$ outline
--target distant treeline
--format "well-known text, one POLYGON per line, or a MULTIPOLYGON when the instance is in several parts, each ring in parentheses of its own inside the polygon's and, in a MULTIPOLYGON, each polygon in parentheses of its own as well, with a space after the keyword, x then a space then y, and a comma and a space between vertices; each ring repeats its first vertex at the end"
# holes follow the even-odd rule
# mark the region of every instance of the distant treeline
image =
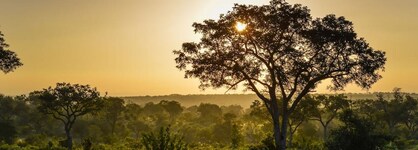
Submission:
POLYGON ((222 94, 192 95, 188 95, 170 94, 172 95, 152 96, 139 96, 121 97, 119 97, 123 99, 128 103, 132 102, 140 105, 144 105, 147 103, 152 102, 157 103, 162 100, 171 100, 179 102, 184 106, 189 107, 194 105, 198 105, 201 103, 210 103, 219 105, 223 106, 234 105, 240 105, 245 108, 249 108, 253 101, 259 99, 255 94, 222 94))
MULTIPOLYGON (((170 94, 172 95, 146 96, 137 96, 119 97, 123 99, 128 103, 135 103, 140 105, 144 105, 147 103, 152 102, 157 103, 162 100, 173 100, 179 102, 184 106, 189 107, 194 105, 198 105, 201 103, 209 103, 216 104, 221 106, 236 105, 240 105, 244 108, 249 108, 254 100, 260 99, 254 94, 196 94, 190 95, 170 94)), ((377 99, 376 95, 381 94, 386 98, 390 98, 393 94, 393 92, 375 92, 371 93, 338 93, 343 94, 348 98, 352 100, 365 99, 377 99)), ((412 97, 418 98, 418 93, 406 93, 412 97)), ((311 94, 314 95, 337 95, 335 94, 311 94)))

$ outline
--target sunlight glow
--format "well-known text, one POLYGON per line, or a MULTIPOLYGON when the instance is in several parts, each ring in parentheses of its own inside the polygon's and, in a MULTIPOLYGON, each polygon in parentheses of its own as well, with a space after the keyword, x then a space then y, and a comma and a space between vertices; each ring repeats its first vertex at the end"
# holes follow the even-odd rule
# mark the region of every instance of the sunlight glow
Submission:
POLYGON ((248 25, 244 23, 238 21, 238 23, 237 21, 235 27, 239 33, 240 32, 241 32, 245 30, 247 26, 248 25))

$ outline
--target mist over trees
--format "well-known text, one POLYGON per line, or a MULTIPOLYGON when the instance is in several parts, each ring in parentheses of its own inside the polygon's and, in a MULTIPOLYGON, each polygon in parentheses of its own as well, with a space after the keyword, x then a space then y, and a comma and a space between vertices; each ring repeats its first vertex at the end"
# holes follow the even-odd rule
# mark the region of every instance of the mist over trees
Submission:
MULTIPOLYGON (((72 149, 251 149, 255 150, 264 149, 276 149, 272 130, 273 124, 267 109, 260 100, 254 100, 252 105, 248 108, 244 108, 238 105, 231 105, 225 106, 207 103, 186 107, 176 101, 168 100, 140 105, 128 102, 116 97, 100 97, 95 89, 85 86, 83 91, 77 88, 84 85, 64 83, 58 83, 57 86, 34 92, 28 96, 19 96, 13 97, 0 95, 0 122, 1 126, 0 135, 0 149, 68 149, 67 131, 69 132, 73 143, 72 149), (57 109, 53 111, 64 110, 64 112, 52 112, 66 114, 64 104, 70 104, 68 108, 75 108, 82 105, 87 106, 93 111, 76 117, 70 130, 58 116, 45 112, 46 106, 57 109), (67 100, 57 106, 52 104, 59 100, 67 100), (74 102, 80 94, 82 98, 74 102), (79 93, 74 93, 75 88, 79 93), (89 100, 89 104, 83 103, 89 100)), ((396 89, 389 95, 377 94, 375 99, 360 99, 352 100, 343 95, 308 95, 303 98, 297 110, 289 116, 288 129, 289 135, 286 139, 288 143, 287 149, 357 149, 361 150, 378 149, 407 149, 416 148, 418 135, 417 131, 418 115, 416 115, 418 108, 418 99, 396 89), (399 107, 402 111, 397 111, 399 107)))

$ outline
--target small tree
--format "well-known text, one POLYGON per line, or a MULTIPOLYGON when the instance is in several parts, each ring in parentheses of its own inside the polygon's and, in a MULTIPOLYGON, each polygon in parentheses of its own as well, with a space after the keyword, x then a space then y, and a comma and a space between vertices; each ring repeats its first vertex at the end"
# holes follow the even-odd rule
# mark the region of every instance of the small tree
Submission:
POLYGON ((102 110, 100 113, 104 120, 110 127, 111 131, 111 135, 114 136, 115 129, 117 125, 119 120, 121 120, 122 116, 123 111, 124 113, 125 108, 124 103, 125 103, 123 99, 114 97, 104 98, 104 106, 102 110))
POLYGON ((203 124, 206 125, 210 125, 216 123, 220 123, 222 120, 222 111, 220 107, 218 105, 214 104, 205 103, 201 103, 198 107, 197 111, 200 113, 199 121, 203 124))
POLYGON ((291 5, 283 0, 271 0, 269 5, 258 6, 250 5, 235 5, 232 11, 220 16, 218 20, 206 20, 201 23, 193 23, 194 31, 203 35, 199 43, 191 42, 183 43, 181 50, 175 50, 177 68, 185 71, 185 78, 198 78, 201 83, 200 88, 204 89, 209 87, 235 89, 240 85, 253 92, 262 100, 270 115, 273 123, 274 139, 276 146, 286 150, 286 141, 289 117, 304 96, 314 90, 320 82, 327 79, 331 80, 331 89, 340 90, 350 83, 354 83, 365 89, 369 88, 381 78, 379 71, 383 69, 386 60, 384 52, 373 49, 363 38, 358 38, 352 23, 344 18, 333 15, 328 15, 322 18, 312 19, 309 9, 299 4, 291 5), (279 99, 283 99, 279 108, 279 99))
POLYGON ((295 133, 299 127, 302 123, 309 120, 312 116, 314 113, 316 109, 314 107, 316 106, 317 102, 315 101, 313 96, 307 95, 306 95, 300 103, 295 110, 289 117, 288 125, 289 127, 289 137, 288 144, 290 148, 292 145, 293 137, 295 133))
POLYGON ((65 83, 57 83, 55 88, 50 87, 41 91, 36 91, 31 93, 32 100, 37 104, 40 112, 50 115, 54 118, 61 121, 64 125, 65 132, 67 137, 67 146, 69 150, 73 149, 72 148, 72 141, 71 130, 77 118, 77 117, 91 113, 99 110, 102 106, 103 101, 100 97, 100 93, 95 89, 97 88, 92 88, 88 85, 84 85, 65 83))
POLYGON ((240 128, 239 130, 240 126, 236 123, 235 122, 232 126, 231 137, 231 149, 238 149, 241 143, 242 143, 242 139, 243 139, 241 134, 240 133, 240 128))
POLYGON ((1 94, 0 95, 0 122, 12 122, 13 120, 13 118, 16 114, 16 101, 12 98, 14 97, 9 96, 5 96, 1 94))
POLYGON ((323 130, 324 142, 327 138, 328 128, 331 122, 336 118, 339 111, 345 109, 349 106, 349 102, 344 95, 335 95, 337 96, 331 95, 332 96, 318 95, 320 96, 315 96, 313 100, 316 102, 313 111, 313 117, 312 115, 313 120, 316 120, 320 122, 323 128, 323 130))
POLYGON ((8 46, 9 48, 9 45, 5 43, 4 35, 0 32, 0 70, 4 72, 4 73, 8 73, 14 70, 18 67, 23 65, 20 61, 20 60, 15 53, 7 49, 8 46))
POLYGON ((140 105, 133 103, 128 103, 125 107, 125 109, 123 113, 124 119, 125 124, 126 122, 126 126, 134 136, 136 138, 134 139, 139 139, 142 131, 150 130, 150 128, 144 121, 140 119, 140 115, 137 115, 142 113, 143 109, 140 105))
POLYGON ((179 116, 183 111, 183 109, 180 103, 176 101, 173 101, 163 100, 158 103, 158 104, 162 106, 170 115, 170 123, 174 123, 175 118, 179 116))
POLYGON ((177 134, 175 134, 171 133, 170 126, 165 128, 161 126, 159 133, 155 133, 151 132, 143 135, 141 142, 144 145, 146 150, 186 150, 187 148, 187 144, 185 143, 184 142, 182 137, 177 134))
POLYGON ((407 94, 406 99, 403 104, 403 108, 405 108, 405 112, 401 116, 403 124, 406 126, 409 132, 409 137, 411 138, 416 137, 416 135, 418 128, 418 99, 412 97, 408 95, 407 94))

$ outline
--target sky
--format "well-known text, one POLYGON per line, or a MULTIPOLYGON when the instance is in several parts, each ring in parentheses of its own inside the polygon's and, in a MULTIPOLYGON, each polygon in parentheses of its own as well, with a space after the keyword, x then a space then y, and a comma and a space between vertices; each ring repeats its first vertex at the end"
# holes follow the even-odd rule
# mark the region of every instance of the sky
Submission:
MULTIPOLYGON (((208 89, 204 91, 198 88, 200 82, 196 79, 184 79, 184 73, 175 68, 173 50, 180 49, 183 42, 198 41, 200 35, 193 33, 192 22, 200 22, 206 19, 217 19, 220 13, 225 13, 232 8, 234 3, 259 5, 268 4, 268 0, 35 0, 0 0, 0 30, 5 36, 6 42, 10 45, 9 49, 17 53, 24 65, 13 72, 6 74, 0 74, 0 93, 7 95, 14 95, 27 94, 32 91, 54 86, 58 82, 66 82, 91 85, 103 93, 107 91, 110 96, 158 95, 177 94, 224 94, 226 89, 208 89)), ((353 85, 347 87, 344 92, 361 92, 390 91, 395 87, 400 87, 406 92, 418 92, 418 48, 416 44, 418 40, 418 0, 395 1, 391 0, 287 0, 292 4, 299 3, 309 8, 313 17, 322 17, 328 14, 334 14, 345 17, 353 22, 356 31, 360 37, 364 37, 373 48, 385 51, 388 59, 383 77, 367 91, 361 89, 353 85)), ((320 93, 328 93, 325 82, 316 89, 320 93)), ((242 89, 227 93, 243 93, 242 89)))

